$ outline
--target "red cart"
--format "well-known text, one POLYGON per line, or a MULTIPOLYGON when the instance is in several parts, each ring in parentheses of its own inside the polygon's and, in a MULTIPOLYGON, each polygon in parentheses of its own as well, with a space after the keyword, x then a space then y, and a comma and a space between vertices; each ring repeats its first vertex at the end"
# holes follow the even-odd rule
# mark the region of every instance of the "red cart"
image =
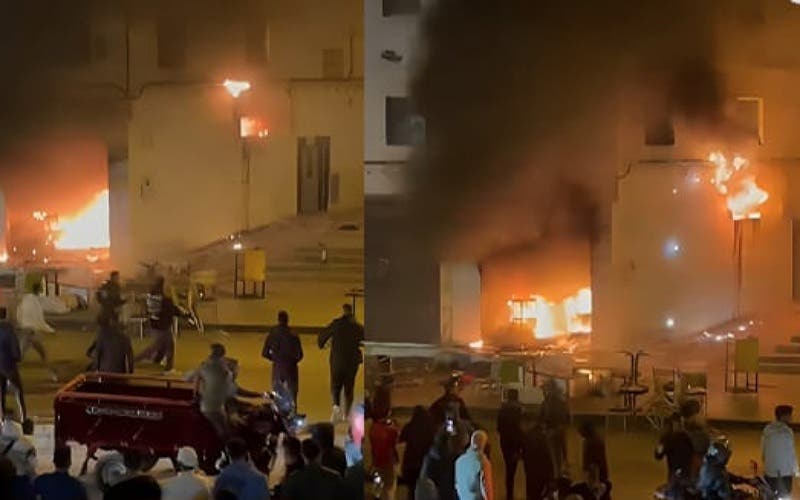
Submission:
POLYGON ((54 399, 56 446, 73 441, 87 446, 87 462, 98 449, 137 450, 145 459, 143 463, 145 469, 151 468, 159 458, 174 458, 178 447, 191 446, 196 450, 202 469, 213 473, 215 463, 222 453, 223 445, 211 425, 200 412, 195 396, 193 384, 182 380, 139 376, 99 373, 87 373, 76 377, 60 390, 54 399))

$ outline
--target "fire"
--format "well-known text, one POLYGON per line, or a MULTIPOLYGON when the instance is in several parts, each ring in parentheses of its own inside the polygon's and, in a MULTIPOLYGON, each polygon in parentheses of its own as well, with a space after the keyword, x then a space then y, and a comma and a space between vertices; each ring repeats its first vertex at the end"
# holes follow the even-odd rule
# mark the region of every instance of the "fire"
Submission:
POLYGON ((108 248, 110 244, 109 219, 109 190, 103 190, 97 194, 90 203, 74 215, 67 217, 60 217, 56 223, 52 224, 51 229, 57 234, 53 245, 59 250, 76 250, 94 248, 108 248))
POLYGON ((760 207, 768 200, 769 194, 757 185, 754 174, 749 171, 750 162, 745 158, 738 155, 733 157, 732 161, 728 162, 727 158, 720 152, 712 152, 709 156, 709 160, 715 165, 714 174, 711 183, 715 185, 718 192, 726 197, 726 204, 733 220, 754 219, 761 219, 760 207))
POLYGON ((592 297, 590 288, 586 287, 579 290, 574 295, 567 297, 559 303, 554 303, 539 295, 531 295, 528 300, 513 299, 509 300, 510 316, 512 323, 523 325, 531 325, 535 338, 551 338, 559 335, 591 332, 592 297))

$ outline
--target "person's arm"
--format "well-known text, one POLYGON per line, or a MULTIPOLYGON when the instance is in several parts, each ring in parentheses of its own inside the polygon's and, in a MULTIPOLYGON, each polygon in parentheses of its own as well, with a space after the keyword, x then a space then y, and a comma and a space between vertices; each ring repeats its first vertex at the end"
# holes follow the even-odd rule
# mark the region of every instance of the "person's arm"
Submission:
POLYGON ((274 342, 274 337, 273 332, 271 329, 266 338, 262 350, 262 354, 261 352, 262 357, 270 361, 273 361, 272 354, 272 350, 274 342))
POLYGON ((302 346, 302 343, 299 337, 295 335, 294 339, 296 344, 297 352, 296 362, 298 363, 303 360, 304 354, 302 346))
POLYGON ((494 500, 494 495, 493 482, 491 465, 489 461, 486 457, 482 457, 481 480, 481 491, 485 500, 494 500))
POLYGON ((335 322, 330 323, 323 331, 319 333, 317 341, 319 349, 323 349, 332 336, 334 328, 335 322))

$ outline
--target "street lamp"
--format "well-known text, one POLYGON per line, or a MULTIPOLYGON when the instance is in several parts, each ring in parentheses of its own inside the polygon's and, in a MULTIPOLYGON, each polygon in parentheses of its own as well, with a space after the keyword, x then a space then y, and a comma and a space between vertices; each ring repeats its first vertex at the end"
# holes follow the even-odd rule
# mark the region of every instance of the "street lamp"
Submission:
POLYGON ((245 231, 249 230, 250 223, 249 219, 250 187, 250 153, 246 138, 241 135, 241 123, 242 117, 239 109, 238 98, 245 92, 249 91, 252 88, 250 82, 241 80, 225 79, 222 84, 225 89, 234 99, 234 110, 235 132, 240 141, 241 149, 242 166, 241 171, 242 197, 242 225, 241 230, 245 231))

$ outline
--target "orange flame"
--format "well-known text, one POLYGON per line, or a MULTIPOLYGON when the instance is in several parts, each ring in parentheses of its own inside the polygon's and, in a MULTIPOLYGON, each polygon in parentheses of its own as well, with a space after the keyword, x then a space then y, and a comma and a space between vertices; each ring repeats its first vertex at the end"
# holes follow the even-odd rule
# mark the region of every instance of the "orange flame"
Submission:
POLYGON ((580 289, 575 295, 567 297, 559 303, 551 302, 539 295, 531 295, 529 300, 512 299, 508 301, 511 322, 523 325, 531 325, 535 338, 551 338, 559 335, 579 333, 591 333, 592 296, 590 287, 580 289))
POLYGON ((748 160, 741 156, 735 156, 730 163, 721 152, 713 152, 709 155, 709 159, 715 166, 714 175, 711 181, 715 186, 718 192, 726 197, 726 204, 733 220, 754 219, 761 219, 761 214, 759 207, 768 200, 769 194, 758 186, 754 175, 748 171, 750 165, 748 160))
POLYGON ((109 190, 103 190, 97 194, 89 204, 77 213, 71 216, 60 218, 50 227, 58 234, 53 245, 59 250, 77 250, 95 248, 110 248, 109 215, 109 190))

